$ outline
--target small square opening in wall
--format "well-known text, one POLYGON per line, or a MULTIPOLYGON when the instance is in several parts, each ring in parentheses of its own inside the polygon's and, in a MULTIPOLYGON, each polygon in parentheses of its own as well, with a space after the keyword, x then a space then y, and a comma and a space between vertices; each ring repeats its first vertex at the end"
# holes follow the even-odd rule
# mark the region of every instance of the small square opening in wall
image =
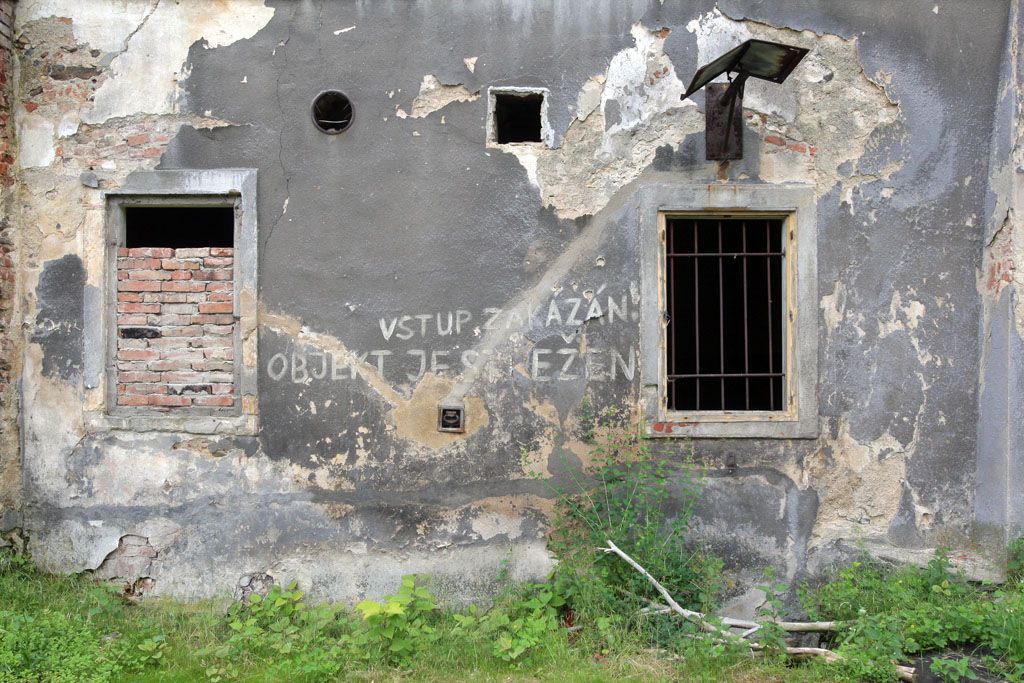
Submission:
POLYGON ((542 142, 544 92, 516 92, 497 92, 493 94, 493 109, 494 139, 498 144, 542 142))
POLYGON ((445 432, 465 432, 465 415, 464 406, 442 405, 438 407, 438 431, 445 432))

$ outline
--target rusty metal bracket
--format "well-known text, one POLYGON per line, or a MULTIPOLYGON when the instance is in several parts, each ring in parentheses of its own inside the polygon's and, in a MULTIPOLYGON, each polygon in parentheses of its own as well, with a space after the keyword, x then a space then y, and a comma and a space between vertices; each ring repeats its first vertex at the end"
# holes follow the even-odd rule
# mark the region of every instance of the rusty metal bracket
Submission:
POLYGON ((705 131, 706 143, 706 159, 719 161, 742 159, 743 154, 742 125, 742 102, 744 79, 741 75, 731 83, 712 83, 705 86, 706 99, 705 104, 706 127, 705 131))

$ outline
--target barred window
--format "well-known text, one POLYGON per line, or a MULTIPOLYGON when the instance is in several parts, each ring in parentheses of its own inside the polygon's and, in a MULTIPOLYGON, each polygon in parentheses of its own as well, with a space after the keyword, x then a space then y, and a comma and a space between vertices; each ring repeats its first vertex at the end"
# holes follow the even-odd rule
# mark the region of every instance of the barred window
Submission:
POLYGON ((666 221, 666 332, 665 355, 667 409, 675 411, 780 411, 786 409, 784 348, 784 262, 783 219, 775 218, 668 217, 666 221))

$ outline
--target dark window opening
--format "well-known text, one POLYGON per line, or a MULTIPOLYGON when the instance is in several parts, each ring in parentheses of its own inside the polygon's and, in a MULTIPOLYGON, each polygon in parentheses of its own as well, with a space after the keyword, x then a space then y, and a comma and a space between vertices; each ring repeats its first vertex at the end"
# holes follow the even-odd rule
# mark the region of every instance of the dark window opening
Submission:
POLYGON ((667 222, 666 341, 667 409, 683 411, 695 410, 782 410, 786 408, 783 356, 784 331, 782 219, 715 219, 670 218, 667 222))
POLYGON ((196 207, 167 207, 151 206, 139 207, 125 207, 125 248, 146 247, 189 248, 220 247, 234 247, 234 208, 230 206, 196 207))
POLYGON ((346 95, 338 91, 326 91, 317 96, 313 103, 312 114, 315 125, 323 132, 330 134, 338 134, 350 127, 354 114, 352 104, 346 95))
POLYGON ((496 139, 499 144, 542 141, 541 113, 544 95, 531 93, 519 94, 504 93, 495 95, 494 121, 496 130, 496 139))

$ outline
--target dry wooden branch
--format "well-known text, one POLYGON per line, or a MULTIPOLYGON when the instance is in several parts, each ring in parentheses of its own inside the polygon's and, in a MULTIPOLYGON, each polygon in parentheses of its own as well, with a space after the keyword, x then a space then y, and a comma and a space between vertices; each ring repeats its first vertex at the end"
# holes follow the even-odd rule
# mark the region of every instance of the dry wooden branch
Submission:
MULTIPOLYGON (((827 632, 836 631, 845 626, 846 622, 836 621, 799 622, 767 620, 758 622, 727 617, 722 617, 721 621, 723 625, 733 628, 749 629, 759 629, 767 623, 774 623, 785 631, 794 633, 813 632, 827 632)), ((641 613, 650 614, 664 614, 674 612, 673 608, 663 605, 653 604, 649 607, 641 609, 641 613)))
POLYGON ((820 657, 829 663, 835 662, 841 660, 843 656, 833 651, 825 648, 809 647, 787 647, 785 651, 788 656, 795 658, 809 658, 820 657))
MULTIPOLYGON (((599 549, 606 553, 612 553, 617 555, 645 577, 655 588, 669 605, 665 606, 651 602, 651 606, 641 609, 642 613, 660 614, 667 613, 676 613, 698 625, 703 631, 735 641, 748 637, 763 627, 764 623, 727 618, 720 620, 727 628, 723 629, 708 621, 705 614, 684 608, 678 604, 664 586, 643 567, 608 539, 608 547, 599 549), (742 635, 738 636, 727 630, 729 627, 746 629, 742 635)), ((843 626, 844 622, 831 621, 819 622, 790 622, 773 620, 765 623, 773 623, 788 632, 811 632, 834 631, 843 626)), ((826 648, 804 647, 786 647, 785 651, 788 656, 795 658, 821 657, 827 662, 832 663, 843 659, 842 655, 826 648)), ((897 675, 900 680, 913 682, 916 671, 913 667, 896 665, 897 675)), ((755 642, 746 642, 753 653, 764 653, 764 646, 755 642)))
POLYGON ((726 629, 722 629, 708 621, 704 614, 681 607, 659 581, 652 576, 649 572, 618 547, 611 540, 607 540, 608 547, 599 549, 606 553, 613 553, 617 555, 645 577, 655 588, 668 604, 672 611, 695 623, 702 630, 709 633, 715 633, 729 639, 736 639, 736 636, 726 629))

